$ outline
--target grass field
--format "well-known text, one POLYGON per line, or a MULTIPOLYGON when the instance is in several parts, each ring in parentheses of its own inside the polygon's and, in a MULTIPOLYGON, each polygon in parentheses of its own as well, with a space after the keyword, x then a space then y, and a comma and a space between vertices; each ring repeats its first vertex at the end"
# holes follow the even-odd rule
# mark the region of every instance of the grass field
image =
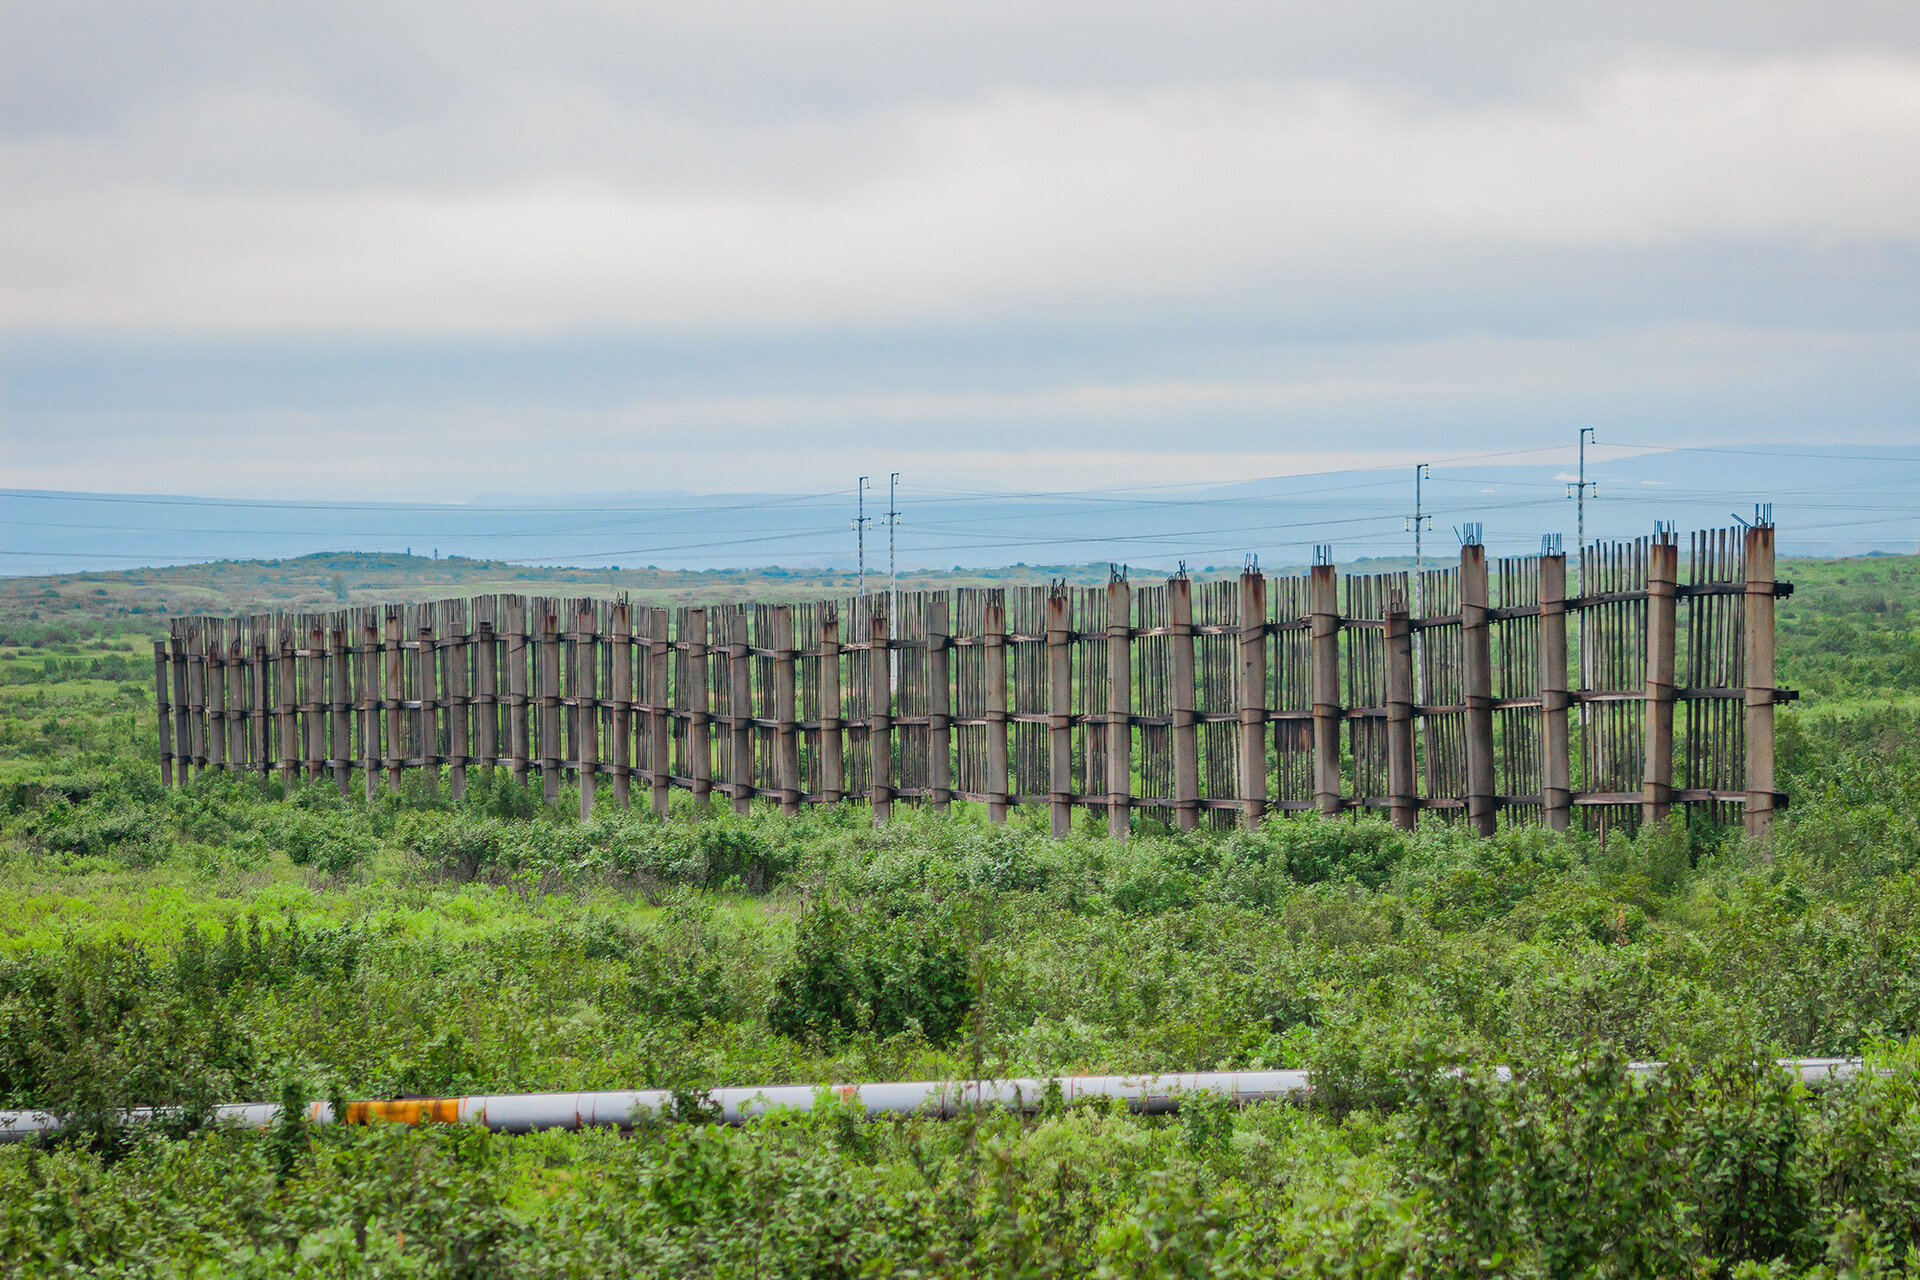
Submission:
MULTIPOLYGON (((222 562, 167 568, 0 579, 0 641, 26 645, 66 642, 120 632, 164 633, 166 617, 182 614, 328 610, 357 604, 426 600, 490 593, 608 597, 623 593, 646 605, 694 604, 753 599, 803 600, 855 593, 856 574, 765 569, 677 571, 630 567, 585 569, 547 568, 463 558, 434 559, 393 554, 333 553, 282 561, 222 562)), ((1016 566, 1009 569, 902 574, 901 588, 976 586, 1064 579, 1080 583, 1105 582, 1109 566, 1103 565, 1016 566)), ((886 580, 870 570, 869 590, 886 580)))
MULTIPOLYGON (((296 562, 8 583, 0 627, 0 1105, 46 1107, 70 1119, 64 1141, 0 1149, 0 1253, 10 1274, 263 1275, 1895 1275, 1920 1267, 1920 1070, 1909 1047, 1920 1013, 1920 563, 1891 559, 1788 564, 1780 678, 1808 695, 1783 717, 1781 773, 1794 805, 1765 846, 1701 824, 1602 840, 1520 830, 1477 841, 1436 820, 1409 836, 1371 821, 1275 820, 1259 833, 1169 835, 1143 826, 1128 843, 910 811, 878 830, 859 812, 575 816, 493 775, 458 806, 419 787, 372 802, 221 777, 163 792, 152 759, 150 628, 166 609, 317 605, 300 591, 381 594, 391 580, 296 562), (1307 1065, 1317 1074, 1314 1105, 1234 1109, 1203 1099, 1157 1120, 1084 1108, 872 1123, 834 1104, 736 1129, 699 1124, 701 1090, 724 1085, 1307 1065), (210 1102, 616 1087, 677 1089, 684 1123, 654 1117, 629 1133, 508 1137, 442 1129, 215 1130, 199 1120, 210 1102), (1869 1054, 1890 1073, 1809 1097, 1763 1064, 1781 1054, 1869 1054), (123 1130, 112 1117, 141 1103, 175 1108, 165 1125, 123 1130), (1674 1064, 1650 1085, 1626 1079, 1630 1057, 1674 1064), (1487 1063, 1514 1065, 1517 1084, 1486 1078, 1487 1063)), ((420 595, 484 590, 763 593, 757 579, 612 583, 415 580, 420 595)))

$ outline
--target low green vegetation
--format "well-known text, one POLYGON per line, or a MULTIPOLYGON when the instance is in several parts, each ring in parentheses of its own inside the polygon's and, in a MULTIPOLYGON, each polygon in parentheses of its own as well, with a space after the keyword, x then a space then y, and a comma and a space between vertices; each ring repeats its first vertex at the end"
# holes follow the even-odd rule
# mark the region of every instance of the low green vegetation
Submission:
MULTIPOLYGON (((200 614, 239 615, 268 612, 319 612, 377 603, 425 601, 497 593, 537 596, 611 598, 624 593, 643 606, 673 606, 729 602, 747 599, 794 601, 852 596, 858 583, 852 569, 755 568, 683 570, 636 566, 581 568, 541 566, 463 557, 434 558, 390 553, 326 553, 273 561, 224 561, 165 567, 0 579, 0 651, 10 647, 36 652, 132 631, 164 636, 169 617, 200 614)), ((909 570, 900 575, 902 590, 1044 583, 1060 578, 1085 586, 1106 581, 1108 564, 1021 565, 993 569, 909 570)))
POLYGON ((1783 682, 1817 690, 1783 718, 1780 771, 1794 804, 1764 845, 1699 821, 1604 838, 1516 829, 1479 841, 1436 819, 1410 835, 1370 820, 1276 819, 1258 832, 1172 834, 1142 825, 1127 843, 905 809, 878 830, 858 808, 801 815, 603 811, 586 823, 499 773, 478 772, 459 803, 420 780, 376 799, 213 775, 167 791, 151 762, 151 692, 108 662, 138 661, 136 637, 0 660, 0 1107, 49 1109, 69 1122, 61 1139, 0 1147, 0 1251, 9 1274, 594 1276, 1895 1275, 1920 1267, 1920 1061, 1920 671, 1899 655, 1893 606, 1843 632, 1859 582, 1803 585, 1783 619, 1783 682), (708 1123, 702 1091, 723 1085, 1285 1067, 1315 1072, 1311 1103, 1237 1109, 1203 1096, 1158 1119, 1086 1105, 936 1120, 869 1121, 836 1097, 736 1129, 708 1123), (212 1103, 636 1087, 674 1091, 672 1114, 639 1117, 632 1132, 503 1136, 429 1125, 237 1131, 206 1123, 212 1103), (1867 1055, 1882 1071, 1812 1094, 1770 1064, 1786 1055, 1867 1055), (165 1107, 160 1123, 121 1126, 125 1107, 165 1107), (1823 671, 1870 697, 1819 693, 1823 671), (1631 1077, 1629 1060, 1665 1061, 1653 1077, 1631 1077))
POLYGON ((1912 697, 1920 688, 1920 556, 1877 556, 1842 560, 1797 560, 1781 562, 1780 576, 1796 584, 1794 594, 1780 605, 1778 623, 1779 654, 1784 678, 1805 697, 1826 704, 1912 697))

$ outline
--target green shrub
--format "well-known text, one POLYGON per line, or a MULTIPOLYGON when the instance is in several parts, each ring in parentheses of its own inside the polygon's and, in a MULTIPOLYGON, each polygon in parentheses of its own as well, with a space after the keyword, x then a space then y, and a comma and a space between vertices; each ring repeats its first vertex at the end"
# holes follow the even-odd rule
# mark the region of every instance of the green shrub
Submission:
POLYGON ((32 954, 0 962, 0 1105, 41 1107, 69 1121, 75 1136, 118 1149, 119 1115, 128 1108, 152 1105, 180 1109, 180 1123, 191 1126, 205 1117, 213 1105, 234 1096, 236 1082, 247 1077, 254 1065, 252 1044, 224 1004, 207 1005, 167 982, 144 949, 130 945, 79 945, 48 956, 32 954))
POLYGON ((750 893, 762 893, 767 888, 769 875, 768 844, 759 826, 728 814, 716 814, 712 819, 698 823, 695 829, 694 842, 699 855, 701 882, 704 886, 717 887, 730 881, 737 881, 750 893))
POLYGON ((1815 1178, 1803 1106, 1791 1076, 1770 1064, 1723 1059, 1703 1070, 1673 1065, 1647 1082, 1630 1077, 1625 1056, 1604 1048, 1596 1055, 1555 1059, 1504 1084, 1487 1069, 1449 1070, 1436 1058, 1410 1077, 1413 1111, 1405 1154, 1408 1176, 1431 1200, 1444 1256, 1463 1274, 1482 1268, 1555 1276, 1690 1274, 1697 1258, 1724 1273, 1740 1262, 1812 1261, 1815 1178))
POLYGON ((1920 1247, 1920 1164, 1912 1156, 1920 1147, 1920 1075, 1909 1062, 1885 1071, 1862 1073, 1843 1086, 1826 1091, 1815 1124, 1820 1153, 1820 1192, 1834 1213, 1842 1217, 1856 1216, 1870 1224, 1887 1252, 1898 1255, 1920 1247))
POLYGON ((464 1094, 475 1090, 484 1081, 481 1065, 465 1034, 460 1029, 448 1028, 431 1033, 425 1043, 417 1047, 398 1068, 389 1088, 381 1091, 395 1095, 443 1097, 464 1094))
POLYGON ((1565 880, 1550 883, 1517 902, 1505 920, 1506 927, 1519 939, 1558 942, 1582 941, 1602 945, 1638 942, 1644 938, 1649 920, 1647 898, 1651 887, 1638 878, 1602 884, 1584 880, 1565 880))
POLYGON ((1675 1114, 1675 1141, 1691 1198, 1701 1251, 1724 1262, 1764 1261, 1808 1256, 1812 1249, 1817 1170, 1808 1132, 1809 1112, 1795 1078, 1770 1064, 1722 1058, 1694 1071, 1684 1066, 1669 1067, 1664 1078, 1675 1114))
POLYGON ((955 928, 933 916, 886 915, 877 910, 854 911, 827 900, 811 905, 800 921, 793 961, 778 977, 766 1017, 774 1032, 810 1043, 833 1045, 860 1031, 888 1038, 915 1025, 933 1043, 947 1042, 960 1028, 974 1001, 967 951, 955 928))
POLYGON ((405 826, 402 838, 404 846, 423 859, 431 870, 456 882, 469 882, 503 867, 506 831, 497 819, 474 819, 464 815, 428 814, 405 826))
POLYGON ((1369 888, 1378 888, 1385 883, 1408 852, 1405 836, 1383 820, 1369 818, 1346 822, 1291 822, 1278 824, 1283 835, 1279 846, 1285 855, 1288 874, 1296 883, 1311 884, 1348 877, 1369 888))
POLYGON ((366 940, 365 932, 351 923, 307 932, 290 917, 281 925, 266 924, 256 915, 243 925, 230 916, 216 941, 198 928, 187 927, 168 958, 167 975, 173 988, 182 994, 205 1001, 223 997, 237 989, 259 989, 283 984, 300 975, 326 980, 351 980, 358 967, 366 940))
POLYGON ((153 811, 120 802, 111 796, 71 803, 63 796, 37 809, 22 828, 46 853, 64 861, 91 858, 112 858, 127 866, 142 867, 157 862, 171 844, 153 811))
POLYGON ((347 876, 370 861, 378 842, 353 813, 331 806, 294 805, 277 810, 266 825, 267 838, 283 851, 294 865, 311 867, 318 871, 338 877, 347 876))
POLYGON ((690 951, 667 946, 651 936, 635 947, 628 961, 627 997, 632 1009, 648 1018, 696 1023, 708 1020, 720 1022, 734 1020, 740 1013, 740 1003, 727 984, 725 970, 715 957, 701 950, 690 951))
POLYGON ((1421 905, 1435 926, 1448 931, 1472 930, 1504 918, 1519 902, 1579 872, 1585 847, 1579 837, 1564 837, 1541 828, 1504 828, 1490 839, 1474 839, 1456 831, 1421 831, 1414 855, 1404 863, 1403 881, 1411 898, 1421 905))
POLYGON ((1643 877, 1657 894, 1670 895, 1678 890, 1693 867, 1693 842, 1684 816, 1675 814, 1666 821, 1643 828, 1633 841, 1629 870, 1643 877))
POLYGON ((510 769, 495 767, 469 768, 467 789, 462 806, 471 814, 504 822, 525 822, 541 814, 545 808, 536 779, 517 780, 510 769))
POLYGON ((1110 898, 1115 909, 1127 915, 1155 915, 1192 906, 1198 883, 1193 875, 1181 868, 1167 865, 1157 858, 1127 865, 1112 884, 1110 898))

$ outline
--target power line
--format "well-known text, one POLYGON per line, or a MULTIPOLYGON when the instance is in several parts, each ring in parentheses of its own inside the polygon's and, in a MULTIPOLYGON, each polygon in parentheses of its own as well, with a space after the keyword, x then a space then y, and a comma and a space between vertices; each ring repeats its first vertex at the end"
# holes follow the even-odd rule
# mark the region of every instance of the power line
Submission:
POLYGON ((1905 456, 1895 456, 1864 454, 1838 454, 1808 446, 1818 452, 1795 451, 1791 449, 1772 450, 1747 446, 1670 446, 1616 443, 1612 447, 1638 450, 1657 453, 1702 452, 1749 456, 1781 457, 1812 461, 1825 459, 1890 462, 1920 465, 1920 450, 1905 456))
MULTIPOLYGON (((789 541, 804 538, 819 538, 838 531, 839 525, 747 538, 739 538, 641 548, 573 554, 578 557, 592 559, 646 555, 661 551, 698 550, 789 541)), ((543 557, 503 558, 502 563, 544 563, 561 557, 543 557)))
POLYGON ((1431 517, 1424 515, 1422 499, 1422 483, 1430 469, 1429 464, 1421 463, 1414 466, 1415 508, 1413 515, 1407 518, 1414 535, 1415 565, 1415 584, 1420 612, 1423 617, 1426 611, 1422 538, 1425 527, 1430 527, 1431 517))
POLYGON ((864 516, 864 495, 870 481, 868 476, 859 476, 857 484, 857 514, 854 522, 857 538, 858 580, 858 599, 865 600, 865 571, 864 534, 869 519, 864 516))
MULTIPOLYGON (((1373 544, 1389 537, 1379 526, 1392 515, 1308 516, 1327 495, 1361 492, 1403 483, 1396 468, 1350 468, 1249 481, 1145 485, 1101 491, 999 492, 916 485, 932 518, 917 518, 912 533, 900 528, 899 472, 889 476, 889 591, 896 615, 899 554, 1011 547, 1062 548, 1108 543, 1193 550, 1195 542, 1249 535, 1267 541, 1299 528, 1348 527, 1348 540, 1373 544), (1139 528, 1119 533, 1062 534, 1055 532, 1064 516, 1092 523, 1118 515, 1171 516, 1178 512, 1201 516, 1170 529, 1139 528), (1305 518, 1214 525, 1207 522, 1227 513, 1298 513, 1305 518), (1244 493, 1246 485, 1303 481, 1306 492, 1244 493), (1351 476, 1349 482, 1313 485, 1316 476, 1351 476)), ((59 501, 183 508, 250 514, 265 511, 326 511, 348 516, 381 513, 430 513, 434 520, 503 521, 530 514, 615 515, 616 519, 543 523, 535 528, 455 533, 440 528, 366 529, 160 528, 74 521, 0 520, 8 528, 284 539, 325 538, 339 545, 383 538, 432 538, 444 546, 512 539, 586 539, 625 529, 656 539, 650 547, 497 558, 513 564, 788 545, 831 530, 780 528, 787 517, 844 498, 844 492, 775 495, 749 502, 647 507, 420 504, 277 503, 129 495, 67 494, 0 490, 0 505, 59 501), (699 536, 715 515, 731 515, 735 536, 717 539, 699 536)), ((1424 502, 1425 484, 1471 485, 1504 492, 1472 501, 1474 511, 1528 511, 1555 504, 1544 482, 1433 474, 1433 467, 1496 458, 1566 452, 1561 446, 1462 455, 1416 468, 1415 565, 1423 568, 1423 532, 1432 526, 1424 502)), ((1888 518, 1817 527, 1859 527, 1911 518, 1915 505, 1902 500, 1907 481, 1884 478, 1848 484, 1807 484, 1767 490, 1777 497, 1793 496, 1796 510, 1855 514, 1886 512, 1888 518)), ((1590 427, 1577 439, 1578 477, 1563 496, 1577 498, 1578 537, 1584 542, 1584 500, 1590 497, 1611 507, 1692 505, 1750 489, 1614 487, 1604 497, 1585 471, 1586 445, 1599 443, 1590 427)), ((1609 445, 1604 447, 1672 454, 1689 452, 1920 464, 1920 456, 1788 452, 1783 449, 1609 445)), ((132 553, 8 550, 7 557, 133 561, 176 558, 147 551, 132 553)), ((859 576, 864 595, 864 495, 870 476, 856 484, 859 576)))
POLYGON ((10 489, 0 489, 0 500, 83 502, 149 506, 179 506, 247 510, 377 511, 382 512, 410 511, 431 514, 471 513, 476 515, 602 513, 708 512, 770 508, 800 503, 844 499, 844 491, 779 495, 756 502, 663 507, 657 506, 539 506, 512 504, 492 505, 469 503, 414 504, 371 502, 286 502, 275 500, 198 498, 189 497, 75 493, 10 489))
MULTIPOLYGON (((1350 467, 1217 481, 1168 482, 1150 485, 1112 486, 1098 490, 1070 490, 1033 493, 969 489, 946 489, 927 487, 927 491, 979 495, 985 497, 1071 497, 1083 494, 1096 496, 1102 493, 1120 493, 1215 488, 1297 479, 1310 479, 1328 475, 1371 474, 1400 469, 1398 465, 1380 465, 1371 467, 1350 467)), ((1454 465, 1464 462, 1564 451, 1564 446, 1544 446, 1448 456, 1434 465, 1454 465)))

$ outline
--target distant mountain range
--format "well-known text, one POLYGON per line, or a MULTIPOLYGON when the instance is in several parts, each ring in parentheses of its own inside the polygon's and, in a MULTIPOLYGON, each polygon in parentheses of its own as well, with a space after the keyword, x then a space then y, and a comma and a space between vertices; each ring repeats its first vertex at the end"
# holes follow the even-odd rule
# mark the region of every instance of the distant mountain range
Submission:
MULTIPOLYGON (((567 497, 492 496, 466 504, 263 502, 182 496, 0 490, 0 573, 35 574, 233 559, 275 559, 325 551, 378 551, 588 566, 853 568, 856 555, 854 494, 630 493, 567 497)), ((943 490, 936 475, 901 491, 896 539, 902 568, 1115 562, 1153 568, 1237 566, 1252 555, 1273 566, 1305 562, 1316 544, 1330 544, 1336 561, 1405 556, 1413 551, 1414 484, 1411 467, 1186 485, 1043 494, 943 490)), ((1920 550, 1920 447, 1898 446, 1757 446, 1648 453, 1588 464, 1587 538, 1638 537, 1665 520, 1684 529, 1725 526, 1769 503, 1786 555, 1849 555, 1920 550)), ((1523 464, 1435 466, 1422 486, 1423 552, 1450 557, 1464 525, 1477 522, 1490 549, 1506 553, 1537 549, 1544 533, 1574 543, 1576 516, 1569 467, 1523 464)), ((888 561, 885 501, 868 496, 866 552, 870 572, 888 561)))

